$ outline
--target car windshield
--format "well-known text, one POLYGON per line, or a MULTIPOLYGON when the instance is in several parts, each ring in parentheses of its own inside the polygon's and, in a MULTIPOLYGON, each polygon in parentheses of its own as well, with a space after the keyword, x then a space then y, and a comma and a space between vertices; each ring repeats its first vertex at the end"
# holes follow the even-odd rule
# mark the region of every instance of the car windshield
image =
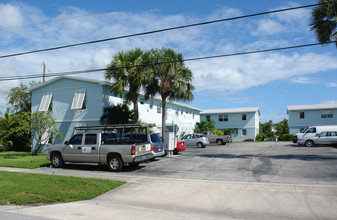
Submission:
POLYGON ((150 137, 151 137, 151 141, 154 142, 161 142, 160 138, 158 134, 151 134, 150 137))

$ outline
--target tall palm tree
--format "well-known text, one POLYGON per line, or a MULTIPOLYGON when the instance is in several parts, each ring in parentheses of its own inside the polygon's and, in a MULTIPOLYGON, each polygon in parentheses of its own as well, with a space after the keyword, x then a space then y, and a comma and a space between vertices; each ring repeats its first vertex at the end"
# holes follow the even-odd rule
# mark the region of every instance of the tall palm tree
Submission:
POLYGON ((112 80, 114 81, 111 86, 111 90, 117 95, 121 96, 124 94, 126 95, 126 99, 131 101, 133 103, 134 111, 134 123, 137 124, 139 119, 138 100, 138 95, 141 87, 146 81, 146 67, 144 64, 148 63, 146 58, 149 53, 144 53, 141 49, 137 48, 125 52, 123 51, 117 53, 113 56, 113 60, 107 67, 105 74, 105 78, 108 80, 112 80))
MULTIPOLYGON (((314 31, 319 42, 324 43, 326 43, 330 41, 336 41, 337 39, 337 2, 331 2, 333 3, 329 3, 320 5, 313 9, 312 14, 311 30, 314 31)), ((319 3, 325 3, 330 1, 332 0, 320 0, 319 3)), ((337 48, 337 44, 336 42, 336 46, 337 48)))
POLYGON ((171 100, 192 101, 194 98, 192 92, 194 90, 194 86, 191 84, 193 77, 192 71, 186 67, 184 63, 182 54, 176 52, 172 49, 167 48, 159 49, 152 49, 150 52, 150 56, 153 65, 150 72, 151 77, 149 77, 150 81, 148 83, 145 87, 145 98, 153 97, 155 94, 160 94, 162 101, 162 136, 166 129, 166 106, 167 100, 173 101, 171 100))

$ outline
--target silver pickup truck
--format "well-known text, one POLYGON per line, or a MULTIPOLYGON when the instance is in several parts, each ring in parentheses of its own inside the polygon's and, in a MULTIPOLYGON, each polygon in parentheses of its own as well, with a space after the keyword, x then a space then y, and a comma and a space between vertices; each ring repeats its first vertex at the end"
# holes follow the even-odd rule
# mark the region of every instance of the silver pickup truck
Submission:
POLYGON ((207 136, 208 139, 210 143, 216 143, 218 145, 225 145, 227 143, 232 142, 232 137, 229 135, 216 135, 212 133, 214 132, 203 132, 204 135, 207 136))
POLYGON ((152 144, 146 140, 133 140, 122 137, 113 132, 98 131, 87 132, 75 134, 71 139, 63 144, 59 144, 49 147, 48 150, 47 159, 51 161, 52 166, 56 168, 63 166, 65 162, 84 163, 107 164, 111 171, 119 171, 124 168, 124 164, 134 167, 138 166, 139 163, 152 159, 153 155, 151 151, 152 144))

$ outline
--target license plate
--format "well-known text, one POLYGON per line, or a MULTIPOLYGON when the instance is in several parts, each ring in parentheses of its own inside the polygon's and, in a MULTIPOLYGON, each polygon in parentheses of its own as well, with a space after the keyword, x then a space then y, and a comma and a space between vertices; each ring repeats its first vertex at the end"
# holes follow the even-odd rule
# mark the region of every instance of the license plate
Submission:
POLYGON ((150 151, 151 149, 151 145, 146 145, 146 151, 150 151))

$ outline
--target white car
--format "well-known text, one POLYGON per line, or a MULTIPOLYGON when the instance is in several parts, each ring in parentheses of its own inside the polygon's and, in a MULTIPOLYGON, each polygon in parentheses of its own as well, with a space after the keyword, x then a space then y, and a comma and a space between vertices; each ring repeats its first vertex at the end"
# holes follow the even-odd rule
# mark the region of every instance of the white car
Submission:
POLYGON ((204 135, 200 134, 190 134, 182 137, 181 140, 184 140, 187 147, 188 146, 197 146, 199 148, 205 148, 207 144, 209 144, 208 138, 204 135))
POLYGON ((304 145, 308 147, 312 147, 313 145, 328 144, 337 144, 337 131, 328 131, 326 132, 322 132, 316 135, 316 136, 307 137, 303 137, 297 141, 299 145, 304 145))

